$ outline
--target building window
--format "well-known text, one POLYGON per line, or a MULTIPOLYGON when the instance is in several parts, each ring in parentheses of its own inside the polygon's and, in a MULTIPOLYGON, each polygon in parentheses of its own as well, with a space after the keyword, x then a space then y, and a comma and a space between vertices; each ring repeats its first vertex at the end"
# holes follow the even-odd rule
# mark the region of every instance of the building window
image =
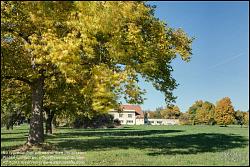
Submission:
POLYGON ((119 117, 122 118, 123 116, 123 114, 119 114, 119 117))
POLYGON ((133 120, 127 120, 127 123, 133 123, 133 120))
POLYGON ((132 114, 128 114, 128 118, 132 118, 132 114))

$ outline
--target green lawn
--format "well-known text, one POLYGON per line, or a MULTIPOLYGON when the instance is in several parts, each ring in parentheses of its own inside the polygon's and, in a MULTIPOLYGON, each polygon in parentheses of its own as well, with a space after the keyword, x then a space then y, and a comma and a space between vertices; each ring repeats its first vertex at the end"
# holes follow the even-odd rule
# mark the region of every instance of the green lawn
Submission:
POLYGON ((211 126, 127 126, 117 129, 99 129, 95 130, 91 129, 77 129, 63 128, 55 129, 53 135, 46 136, 46 142, 48 146, 46 151, 40 150, 29 152, 17 152, 16 149, 26 141, 28 130, 28 126, 24 125, 20 127, 15 127, 13 131, 8 131, 3 128, 1 130, 1 149, 4 156, 1 160, 1 165, 172 165, 221 165, 232 165, 249 165, 249 138, 248 127, 232 126, 227 127, 211 126), (7 156, 8 152, 11 154, 7 156))

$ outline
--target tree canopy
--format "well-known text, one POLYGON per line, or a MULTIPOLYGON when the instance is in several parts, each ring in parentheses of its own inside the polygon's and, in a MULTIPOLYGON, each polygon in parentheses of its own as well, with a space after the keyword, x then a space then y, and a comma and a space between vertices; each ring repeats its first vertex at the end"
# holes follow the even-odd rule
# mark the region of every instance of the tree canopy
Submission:
POLYGON ((154 16, 154 8, 142 2, 136 2, 132 1, 126 2, 66 2, 46 1, 48 2, 1 1, 1 66, 2 74, 1 78, 6 82, 10 80, 19 80, 29 85, 32 91, 31 124, 29 139, 30 143, 43 142, 42 112, 45 84, 52 84, 56 77, 64 78, 66 83, 74 85, 82 97, 84 106, 88 107, 89 111, 96 112, 104 112, 119 105, 118 97, 124 97, 128 103, 143 103, 143 97, 142 96, 144 91, 138 86, 138 76, 140 75, 153 85, 157 90, 162 91, 165 95, 165 100, 168 104, 176 99, 171 92, 178 86, 171 74, 173 70, 170 64, 173 59, 178 55, 185 61, 190 61, 192 39, 181 29, 174 29, 170 27, 165 23, 154 16))
POLYGON ((170 119, 175 119, 179 118, 179 117, 181 113, 179 107, 175 105, 171 105, 173 106, 169 106, 162 110, 160 112, 163 118, 170 119))
POLYGON ((215 119, 217 123, 217 124, 226 126, 227 125, 233 123, 235 114, 234 107, 232 105, 231 99, 228 97, 224 97, 226 98, 223 98, 216 103, 215 112, 215 119))
POLYGON ((198 100, 189 108, 187 113, 189 114, 190 118, 194 124, 198 123, 199 124, 206 124, 211 123, 210 120, 211 122, 214 118, 214 111, 215 107, 214 104, 211 103, 207 101, 198 100))

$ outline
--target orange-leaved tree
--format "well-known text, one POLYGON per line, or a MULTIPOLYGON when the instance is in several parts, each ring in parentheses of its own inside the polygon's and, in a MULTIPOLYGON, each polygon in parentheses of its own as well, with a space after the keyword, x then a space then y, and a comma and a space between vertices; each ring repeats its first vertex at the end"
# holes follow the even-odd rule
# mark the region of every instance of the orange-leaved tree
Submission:
POLYGON ((226 97, 222 99, 217 102, 215 109, 215 120, 219 125, 223 125, 225 126, 230 124, 233 123, 234 119, 234 113, 235 115, 234 106, 233 108, 232 103, 229 97, 226 97))

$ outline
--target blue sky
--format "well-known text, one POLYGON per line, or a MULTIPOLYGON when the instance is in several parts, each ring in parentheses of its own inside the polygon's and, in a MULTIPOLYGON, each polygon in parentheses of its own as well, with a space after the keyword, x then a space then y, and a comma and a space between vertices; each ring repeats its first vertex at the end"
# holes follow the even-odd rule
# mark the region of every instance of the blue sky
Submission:
MULTIPOLYGON (((220 99, 227 96, 231 98, 233 104, 235 109, 245 110, 249 110, 249 46, 249 15, 249 2, 176 2, 162 1, 156 2, 152 1, 148 3, 157 6, 155 16, 165 21, 170 27, 179 28, 183 28, 188 35, 196 38, 192 45, 193 51, 192 60, 188 63, 184 62, 179 58, 175 59, 172 63, 174 71, 173 76, 179 84, 178 88, 174 91, 174 95, 178 96, 176 103, 180 108, 182 112, 187 111, 190 106, 197 100, 209 101, 215 104, 220 99)), ((154 109, 160 106, 164 106, 164 95, 156 90, 149 84, 142 81, 140 83, 141 87, 147 90, 146 99, 142 107, 144 109, 154 109)))

